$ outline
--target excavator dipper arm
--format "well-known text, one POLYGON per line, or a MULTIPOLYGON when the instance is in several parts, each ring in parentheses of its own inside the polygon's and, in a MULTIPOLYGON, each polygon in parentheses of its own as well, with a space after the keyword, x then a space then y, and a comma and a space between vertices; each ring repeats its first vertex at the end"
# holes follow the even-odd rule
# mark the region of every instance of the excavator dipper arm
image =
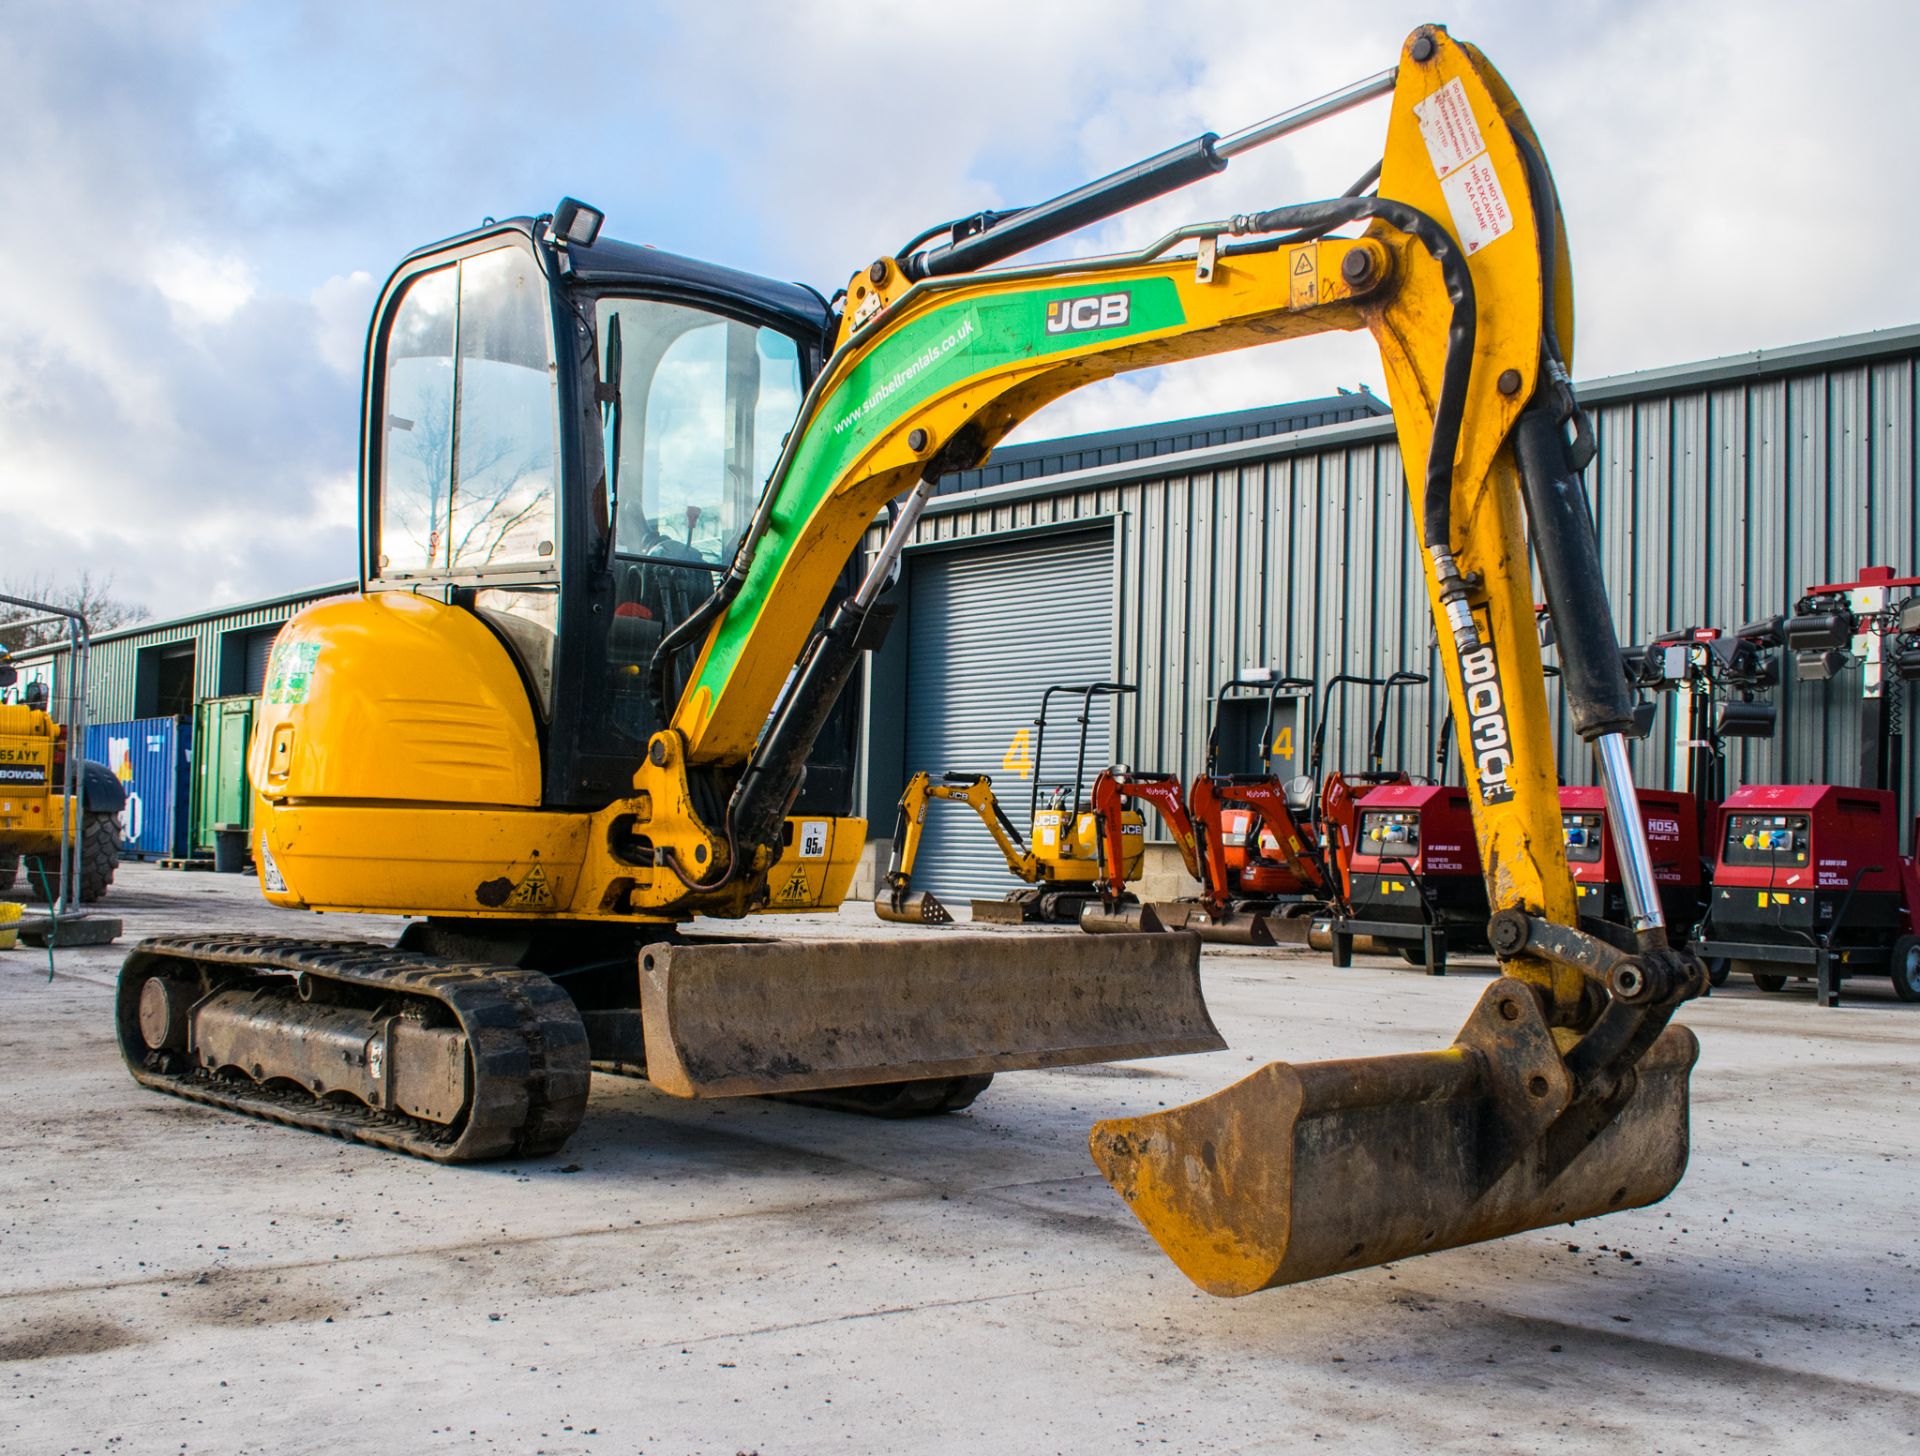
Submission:
MULTIPOLYGON (((1622 735, 1632 720, 1579 471, 1584 424, 1568 387, 1563 343, 1571 332, 1566 256, 1550 180, 1518 103, 1477 52, 1425 27, 1404 50, 1380 188, 1429 217, 1450 215, 1466 259, 1431 253, 1447 280, 1452 346, 1437 372, 1403 294, 1376 317, 1416 517, 1423 527, 1428 582, 1494 913, 1492 937, 1505 969, 1447 1052, 1265 1069, 1209 1098, 1159 1115, 1101 1123, 1091 1135, 1095 1161, 1168 1253, 1204 1289, 1234 1295, 1657 1200, 1679 1180, 1687 1158, 1687 1080, 1698 1046, 1670 1015, 1703 985, 1698 964, 1670 950, 1649 885, 1633 896, 1633 954, 1572 930, 1571 884, 1557 835, 1554 761, 1529 585, 1528 544, 1547 583, 1577 731, 1592 743, 1610 804, 1631 799, 1622 735), (1454 207, 1474 165, 1496 182, 1501 204, 1486 212, 1454 207), (1464 384, 1456 372, 1464 331, 1473 362, 1464 384)), ((1623 801, 1613 821, 1644 865, 1645 843, 1635 806, 1623 801)))
POLYGON ((954 917, 931 891, 912 891, 911 879, 930 803, 936 799, 958 800, 977 813, 1005 859, 1010 872, 1031 884, 1041 878, 1041 866, 1001 808, 987 776, 951 774, 936 784, 925 771, 914 773, 901 796, 889 866, 882 891, 874 898, 875 911, 881 919, 902 924, 949 924, 954 917))

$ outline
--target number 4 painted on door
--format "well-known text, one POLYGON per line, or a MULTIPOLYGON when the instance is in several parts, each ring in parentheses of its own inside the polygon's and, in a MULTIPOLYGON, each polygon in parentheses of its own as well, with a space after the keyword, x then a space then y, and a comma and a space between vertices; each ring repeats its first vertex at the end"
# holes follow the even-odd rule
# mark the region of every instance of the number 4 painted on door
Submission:
POLYGON ((1029 728, 1022 728, 1016 732, 1001 762, 1003 771, 1016 774, 1023 779, 1031 778, 1034 766, 1031 756, 1031 737, 1029 728))

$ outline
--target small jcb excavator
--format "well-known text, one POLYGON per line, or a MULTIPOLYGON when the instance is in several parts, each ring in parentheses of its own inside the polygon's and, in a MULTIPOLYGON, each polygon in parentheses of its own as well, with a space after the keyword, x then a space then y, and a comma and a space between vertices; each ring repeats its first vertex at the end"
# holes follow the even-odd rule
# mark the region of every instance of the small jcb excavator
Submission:
MULTIPOLYGON (((1097 814, 1086 798, 1087 750, 1095 698, 1119 699, 1136 691, 1130 684, 1053 685, 1044 690, 1035 726, 1033 771, 1029 809, 1030 840, 1023 837, 1002 808, 986 774, 946 773, 937 781, 924 770, 911 776, 900 798, 889 866, 873 905, 880 919, 899 924, 951 924, 953 916, 934 893, 911 889, 929 806, 938 799, 964 804, 980 818, 1006 862, 1009 872, 1025 884, 998 900, 973 900, 970 913, 974 921, 1011 924, 1029 921, 1075 922, 1098 895, 1096 880, 1104 873, 1097 814), (1041 777, 1049 711, 1055 694, 1080 698, 1078 743, 1073 781, 1042 788, 1041 777)), ((1117 827, 1128 847, 1123 856, 1122 883, 1138 878, 1144 855, 1144 821, 1137 812, 1125 811, 1117 827)))
POLYGON ((591 1060, 634 1066, 672 1096, 800 1094, 880 1113, 962 1106, 995 1071, 1217 1048, 1189 936, 982 935, 806 943, 688 936, 687 920, 839 904, 865 838, 864 823, 804 802, 806 764, 861 653, 885 626, 877 602, 940 474, 976 465, 1019 420, 1078 386, 1121 372, 1334 329, 1368 329, 1382 351, 1504 964, 1451 1048, 1355 1061, 1269 1065, 1201 1102, 1092 1129, 1097 1165, 1175 1262, 1208 1291, 1232 1295, 1659 1200, 1684 1171, 1693 1037, 1669 1019, 1703 984, 1698 964, 1668 947, 1621 736, 1633 719, 1581 476, 1592 438, 1568 383, 1569 263, 1550 174, 1519 103, 1479 52, 1423 25, 1389 71, 1225 137, 1209 133, 1044 204, 943 223, 855 272, 838 313, 811 291, 599 237, 599 214, 569 199, 549 217, 493 223, 407 258, 377 300, 365 371, 362 592, 300 612, 280 634, 252 747, 256 864, 274 905, 416 917, 398 947, 214 931, 150 938, 124 964, 117 1035, 136 1080, 173 1095, 446 1161, 552 1152, 583 1116, 591 1060), (1350 106, 1391 96, 1383 159, 1340 197, 1195 222, 1123 256, 993 265, 1223 168, 1234 156, 1350 106), (1630 926, 1583 934, 1564 857, 1530 582, 1529 547, 1556 624, 1574 730, 1593 745, 1622 859, 1630 926), (833 587, 877 513, 905 496, 856 588, 834 606, 833 587))

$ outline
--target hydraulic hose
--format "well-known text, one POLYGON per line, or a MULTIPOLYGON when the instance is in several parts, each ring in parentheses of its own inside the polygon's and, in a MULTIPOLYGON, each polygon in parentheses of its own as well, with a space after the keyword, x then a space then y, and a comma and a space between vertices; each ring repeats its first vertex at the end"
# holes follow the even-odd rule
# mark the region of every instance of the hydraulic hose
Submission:
POLYGON ((1360 196, 1281 208, 1234 220, 1235 232, 1294 232, 1301 238, 1315 237, 1350 222, 1376 217, 1418 241, 1436 263, 1452 306, 1440 390, 1435 409, 1432 438, 1423 476, 1422 537, 1439 581, 1450 632, 1463 648, 1478 641, 1466 595, 1466 586, 1451 552, 1451 503, 1454 467, 1470 381, 1477 324, 1474 287, 1466 259, 1451 235, 1434 218, 1406 204, 1374 196, 1360 196))

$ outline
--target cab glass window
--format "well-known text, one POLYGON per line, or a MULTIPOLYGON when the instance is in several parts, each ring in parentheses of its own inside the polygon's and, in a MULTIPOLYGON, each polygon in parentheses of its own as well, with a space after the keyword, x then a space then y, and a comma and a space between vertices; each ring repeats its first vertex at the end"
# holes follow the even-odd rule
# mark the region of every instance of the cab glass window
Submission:
POLYGON ((799 409, 802 393, 799 349, 792 337, 678 305, 637 299, 603 299, 596 305, 604 424, 616 556, 613 563, 614 598, 608 641, 612 728, 631 744, 642 744, 664 721, 688 662, 683 654, 664 682, 654 673, 654 657, 665 633, 690 616, 713 591, 716 573, 731 560, 799 409))
POLYGON ((409 284, 389 329, 381 493, 380 574, 463 573, 550 564, 554 551, 557 476, 556 415, 544 282, 530 254, 503 247, 421 276, 409 284))
POLYGON ((380 564, 382 573, 420 573, 444 565, 446 525, 451 494, 453 447, 454 339, 457 269, 447 268, 417 276, 408 285, 389 327, 386 355, 385 408, 382 454, 380 564))
POLYGON ((794 339, 772 330, 657 301, 603 298, 597 306, 603 377, 609 372, 609 341, 620 338, 618 392, 620 414, 616 540, 620 554, 718 566, 730 559, 797 413, 802 393, 799 352, 794 339))

